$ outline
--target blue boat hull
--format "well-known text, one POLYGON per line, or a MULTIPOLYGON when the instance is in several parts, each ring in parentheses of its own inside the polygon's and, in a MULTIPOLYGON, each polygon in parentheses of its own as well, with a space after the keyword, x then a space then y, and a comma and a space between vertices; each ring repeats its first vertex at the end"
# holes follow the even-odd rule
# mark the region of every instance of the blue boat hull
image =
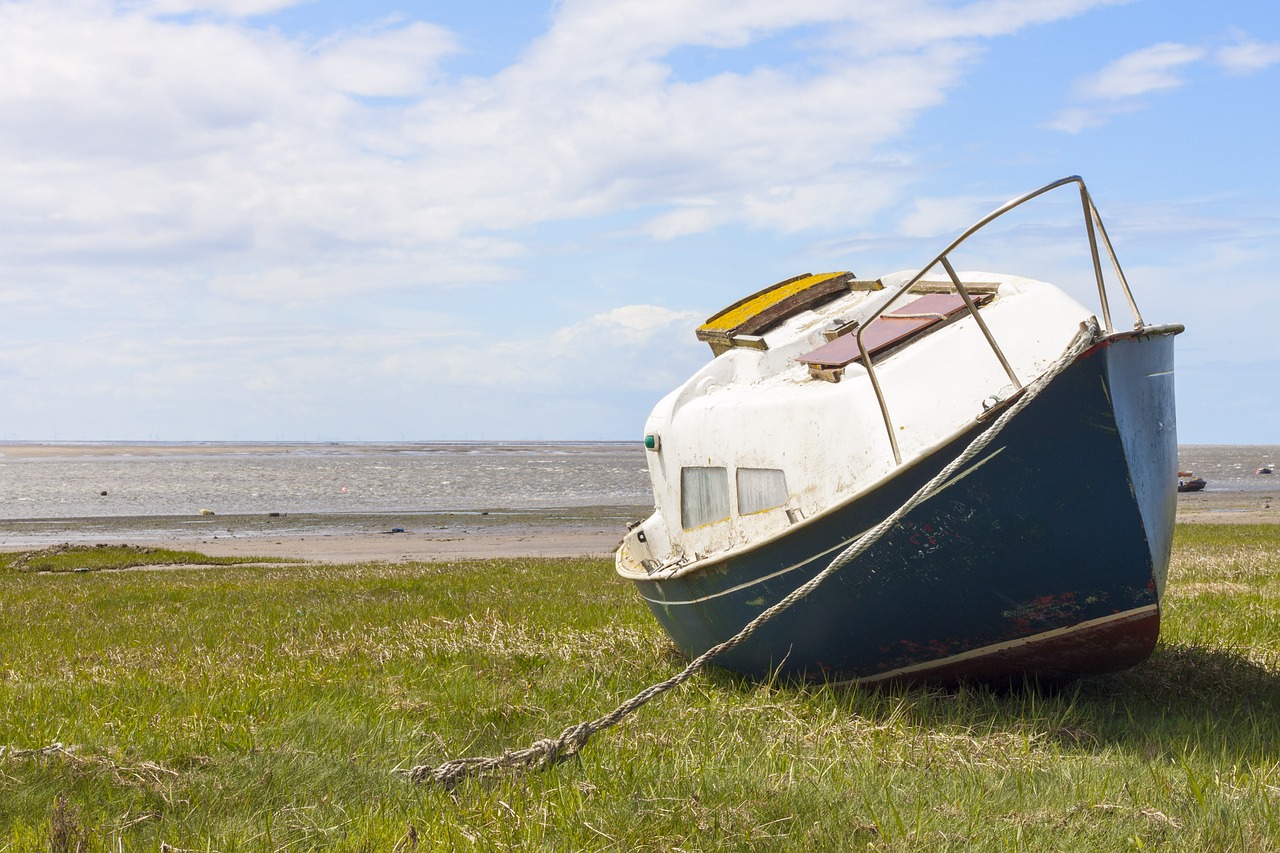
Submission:
MULTIPOLYGON (((1161 599, 1172 540, 1176 494, 1170 477, 1177 465, 1173 403, 1173 334, 1114 335, 1083 354, 1010 422, 985 452, 859 558, 828 578, 820 588, 762 627, 749 640, 716 658, 716 664, 754 677, 775 673, 830 680, 1062 679, 1128 667, 1148 657, 1158 637, 1161 599)), ((846 546, 891 513, 956 456, 988 425, 984 421, 880 486, 821 516, 795 525, 787 534, 671 579, 635 581, 641 595, 680 648, 692 657, 733 636, 751 619, 821 571, 846 546)))

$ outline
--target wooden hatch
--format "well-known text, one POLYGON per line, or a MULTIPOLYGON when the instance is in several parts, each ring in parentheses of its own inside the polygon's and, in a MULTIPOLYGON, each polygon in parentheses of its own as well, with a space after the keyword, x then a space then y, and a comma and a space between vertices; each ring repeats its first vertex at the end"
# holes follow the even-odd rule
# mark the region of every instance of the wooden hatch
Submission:
MULTIPOLYGON (((870 356, 908 340, 941 323, 966 308, 963 298, 959 293, 929 293, 907 304, 879 316, 868 325, 863 333, 863 342, 870 356)), ((811 374, 818 378, 837 380, 847 365, 861 360, 862 356, 858 343, 855 328, 798 358, 810 367, 811 374)), ((973 293, 971 298, 979 307, 994 298, 991 293, 973 293)))
POLYGON ((813 307, 851 289, 880 290, 880 282, 856 282, 852 273, 844 271, 817 274, 807 273, 767 287, 737 302, 714 315, 695 331, 697 338, 709 344, 717 355, 737 345, 764 348, 763 341, 756 338, 769 328, 802 311, 813 307))

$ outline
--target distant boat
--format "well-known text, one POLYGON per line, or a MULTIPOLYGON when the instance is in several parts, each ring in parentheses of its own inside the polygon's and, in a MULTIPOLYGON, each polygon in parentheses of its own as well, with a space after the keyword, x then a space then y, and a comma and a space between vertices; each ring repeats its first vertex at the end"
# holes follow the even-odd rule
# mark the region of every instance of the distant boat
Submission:
POLYGON ((847 272, 798 275, 737 302, 697 329, 715 357, 655 406, 644 435, 656 511, 629 531, 616 553, 616 570, 630 581, 684 654, 695 657, 736 636, 742 627, 815 577, 866 533, 911 504, 886 534, 815 589, 713 659, 716 664, 757 678, 777 674, 853 682, 1058 679, 1125 668, 1146 659, 1157 640, 1177 502, 1166 472, 1176 468, 1173 343, 1182 325, 1149 325, 1142 319, 1083 180, 1070 176, 1010 201, 969 228, 923 268, 864 281, 847 272), (1078 190, 1097 288, 1100 318, 1055 286, 1014 275, 956 272, 949 257, 964 241, 995 219, 1044 193, 1071 184, 1078 190), (1109 257, 1132 318, 1112 324, 1100 258, 1109 257), (963 452, 997 420, 1004 429, 978 453, 963 452), (908 500, 935 479, 922 501, 908 500))
POLYGON ((1205 480, 1190 472, 1179 471, 1177 492, 1195 492, 1203 490, 1207 484, 1205 480))
POLYGON ((1272 467, 1269 465, 1265 465, 1257 469, 1256 474, 1262 475, 1263 474, 1273 474, 1272 467))

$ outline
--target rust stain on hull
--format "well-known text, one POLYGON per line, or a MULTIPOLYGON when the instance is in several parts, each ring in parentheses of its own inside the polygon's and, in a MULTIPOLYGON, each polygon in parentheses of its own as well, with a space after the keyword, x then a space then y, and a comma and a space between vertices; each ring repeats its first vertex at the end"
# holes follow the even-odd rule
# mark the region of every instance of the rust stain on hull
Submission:
POLYGON ((884 673, 866 679, 856 679, 857 683, 954 683, 963 681, 990 682, 1033 677, 1042 681, 1065 681, 1087 674, 1100 674, 1122 670, 1144 661, 1154 649, 1159 635, 1160 611, 1155 606, 1124 614, 977 650, 967 654, 916 667, 884 673))

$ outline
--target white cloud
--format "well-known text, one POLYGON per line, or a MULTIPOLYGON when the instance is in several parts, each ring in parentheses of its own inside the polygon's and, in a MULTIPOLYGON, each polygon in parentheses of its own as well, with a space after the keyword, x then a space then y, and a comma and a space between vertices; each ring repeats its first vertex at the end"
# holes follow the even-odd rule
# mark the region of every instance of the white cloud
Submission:
POLYGON ((340 38, 321 46, 317 51, 317 70, 321 79, 335 90, 364 96, 405 97, 424 94, 428 89, 440 60, 459 51, 454 35, 443 28, 420 22, 414 22, 401 26, 388 28, 368 34, 340 38))
POLYGON ((1076 107, 1064 109, 1058 112, 1045 126, 1049 128, 1069 133, 1077 133, 1087 129, 1104 125, 1107 120, 1107 115, 1102 111, 1096 108, 1090 109, 1076 107))
POLYGON ((1185 85, 1185 80, 1177 74, 1178 69, 1205 58, 1206 50, 1200 47, 1176 43, 1161 43, 1128 54, 1112 62, 1078 85, 1079 94, 1089 100, 1118 100, 1136 97, 1152 92, 1169 90, 1185 85))
POLYGON ((656 240, 665 241, 709 231, 721 224, 729 218, 726 213, 717 209, 716 202, 711 200, 679 201, 676 208, 654 217, 644 224, 643 230, 656 240))
POLYGON ((609 342, 616 342, 628 345, 644 344, 673 326, 686 323, 696 319, 695 315, 651 305, 627 305, 599 314, 556 332, 553 338, 561 351, 576 352, 609 342))
POLYGON ((393 294, 417 288, 432 288, 464 282, 497 282, 511 279, 514 274, 508 263, 521 256, 523 249, 519 244, 493 239, 469 238, 458 241, 451 252, 443 246, 430 246, 422 250, 367 252, 358 257, 328 256, 321 262, 300 258, 281 258, 277 263, 264 258, 257 264, 227 264, 209 275, 205 285, 210 292, 236 302, 293 303, 341 299, 355 292, 393 294))
MULTIPOLYGON (((45 381, 5 393, 55 414, 55 385, 65 411, 95 399, 93 390, 136 386, 154 412, 204 388, 218 400, 201 410, 214 420, 246 389, 245 411, 297 398, 300 410, 394 386, 402 400, 460 400, 479 389, 556 396, 630 389, 656 395, 707 356, 689 330, 701 317, 666 306, 631 306, 576 321, 568 282, 539 283, 564 314, 558 332, 540 334, 511 319, 491 321, 490 302, 515 293, 531 242, 569 220, 587 220, 610 241, 670 240, 735 227, 767 235, 845 231, 896 205, 916 174, 909 132, 921 115, 941 104, 983 52, 982 41, 1105 5, 1109 0, 870 0, 855 4, 839 0, 567 0, 554 8, 549 27, 495 75, 460 77, 450 69, 465 40, 428 21, 389 20, 315 37, 254 25, 253 17, 295 5, 285 0, 162 0, 137 2, 0 2, 0 171, 0 296, 17 325, 37 319, 40 331, 1 345, 0 359, 42 374, 45 381), (446 319, 419 336, 368 314, 380 300, 418 311, 435 296, 446 319), (731 53, 768 40, 768 54, 683 77, 680 51, 692 47, 731 53), (77 333, 108 317, 108 337, 77 333), (465 287, 509 281, 475 295, 465 287)), ((938 228, 945 210, 925 203, 904 221, 912 233, 938 228)), ((590 253, 595 235, 575 230, 554 251, 590 253)))
POLYGON ((1172 91, 1186 85, 1186 79, 1177 72, 1208 57, 1208 51, 1202 47, 1171 42, 1165 42, 1134 51, 1111 62, 1098 71, 1079 80, 1075 86, 1075 99, 1081 103, 1063 109, 1045 125, 1050 128, 1071 133, 1103 125, 1114 115, 1139 109, 1141 105, 1138 99, 1149 94, 1172 91))
POLYGON ((136 0, 136 2, 127 2, 120 4, 125 8, 152 16, 185 15, 196 13, 209 13, 237 18, 249 17, 277 12, 287 8, 304 4, 310 0, 136 0))
POLYGON ((1174 42, 1163 42, 1131 52, 1109 63, 1099 70, 1077 81, 1073 95, 1075 103, 1060 110, 1045 126, 1072 134, 1106 124, 1113 116, 1145 108, 1144 96, 1171 92, 1188 85, 1186 72, 1199 63, 1210 62, 1234 74, 1241 75, 1256 73, 1280 62, 1280 43, 1259 42, 1238 31, 1233 31, 1237 43, 1211 51, 1204 46, 1174 42))
POLYGON ((915 200, 910 211, 901 219, 897 232, 910 237, 932 238, 941 235, 952 235, 989 212, 995 207, 990 198, 966 197, 933 198, 923 197, 915 200))
POLYGON ((1059 111, 1045 126, 1049 128, 1073 134, 1107 124, 1113 117, 1143 109, 1142 105, 1135 102, 1093 104, 1086 107, 1070 107, 1059 111))
POLYGON ((1101 6, 1125 4, 1133 0, 1039 0, 1033 3, 1022 0, 982 0, 958 5, 930 0, 881 0, 846 5, 845 20, 852 26, 842 33, 828 37, 838 39, 849 49, 865 56, 957 40, 986 39, 1013 34, 1028 27, 1072 17, 1101 6))
MULTIPOLYGON (((692 330, 703 318, 695 314, 651 305, 627 305, 590 317, 540 338, 520 338, 484 343, 482 359, 476 356, 479 348, 474 341, 423 352, 412 359, 414 372, 444 384, 545 392, 562 391, 583 387, 606 387, 664 393, 710 356, 704 345, 696 341, 692 330)), ((398 371, 407 366, 403 359, 395 359, 398 371)))
POLYGON ((1214 55, 1214 61, 1231 72, 1244 75, 1254 73, 1265 69, 1280 62, 1280 42, 1265 43, 1247 39, 1243 39, 1236 44, 1218 49, 1214 55))
MULTIPOLYGON (((458 51, 457 38, 429 22, 384 23, 313 42, 217 19, 173 20, 156 15, 205 11, 243 17, 289 5, 269 0, 218 3, 168 1, 140 5, 9 3, 0 6, 0 146, 1 229, 23 236, 26 259, 131 255, 139 265, 181 255, 224 266, 321 267, 296 279, 299 293, 334 295, 334 287, 307 288, 306 283, 384 252, 450 255, 461 237, 527 228, 552 221, 653 209, 648 232, 664 239, 733 223, 788 232, 861 217, 888 201, 901 181, 848 164, 871 160, 924 110, 939 103, 975 53, 955 38, 1005 32, 1097 5, 1083 0, 1032 3, 980 2, 957 8, 936 2, 847 4, 822 0, 783 5, 770 2, 568 2, 517 63, 491 78, 449 78, 439 64, 458 51), (812 62, 680 81, 663 57, 690 43, 730 49, 795 26, 840 25, 858 42, 890 30, 912 34, 871 63, 846 61, 844 40, 806 50, 812 62), (354 95, 396 99, 372 106, 354 95)), ((484 261, 458 265, 464 277, 503 270, 484 261)), ((348 278, 348 291, 377 290, 384 278, 348 278)))

